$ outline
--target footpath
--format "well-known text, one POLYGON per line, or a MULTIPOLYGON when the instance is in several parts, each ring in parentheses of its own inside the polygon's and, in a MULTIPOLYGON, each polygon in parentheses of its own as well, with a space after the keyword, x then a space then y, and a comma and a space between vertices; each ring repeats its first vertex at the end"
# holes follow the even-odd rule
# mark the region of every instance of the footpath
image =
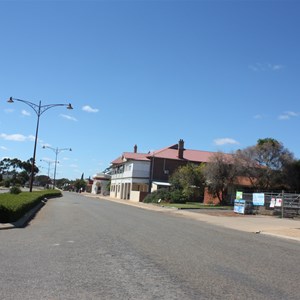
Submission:
POLYGON ((173 214, 181 217, 185 217, 215 225, 241 231, 258 234, 272 235, 277 237, 295 240, 300 242, 300 219, 279 218, 274 216, 252 215, 243 215, 232 213, 226 213, 226 211, 215 213, 211 210, 198 209, 193 211, 182 209, 178 209, 160 206, 152 204, 148 204, 141 202, 135 202, 127 200, 123 200, 102 196, 84 193, 84 196, 91 197, 117 202, 122 204, 165 213, 173 214))
MULTIPOLYGON (((100 201, 102 200, 113 201, 125 205, 129 205, 140 208, 175 215, 180 217, 184 217, 223 227, 250 233, 270 235, 282 238, 294 240, 300 242, 300 219, 279 218, 274 216, 252 215, 241 215, 226 211, 219 211, 217 214, 215 211, 203 209, 192 210, 178 209, 160 206, 153 204, 148 204, 141 202, 135 202, 127 200, 122 200, 105 196, 96 195, 88 193, 82 193, 83 196, 96 198, 100 201)), ((38 207, 36 207, 29 212, 21 219, 14 223, 0 223, 0 229, 8 229, 24 227, 34 216, 45 203, 41 203, 38 207)))

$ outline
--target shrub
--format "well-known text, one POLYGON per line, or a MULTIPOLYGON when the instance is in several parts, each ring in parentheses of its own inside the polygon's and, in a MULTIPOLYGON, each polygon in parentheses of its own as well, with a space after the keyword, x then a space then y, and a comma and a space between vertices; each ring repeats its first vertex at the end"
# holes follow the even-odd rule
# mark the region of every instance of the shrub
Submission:
POLYGON ((168 189, 158 189, 158 190, 153 192, 145 197, 143 202, 146 203, 159 203, 159 199, 160 200, 163 202, 169 202, 170 200, 170 193, 168 189))
POLYGON ((4 186, 8 188, 10 187, 10 180, 5 180, 4 182, 4 186))
POLYGON ((24 192, 17 194, 12 194, 8 193, 0 194, 0 222, 4 223, 17 221, 20 218, 27 212, 41 202, 44 198, 51 198, 58 197, 62 195, 60 191, 54 190, 43 190, 45 191, 24 192))
POLYGON ((185 196, 181 190, 177 189, 176 189, 172 191, 171 191, 170 195, 171 201, 169 202, 174 203, 184 203, 188 200, 186 196, 185 196))
POLYGON ((16 186, 14 186, 10 188, 10 193, 13 194, 20 194, 22 192, 20 188, 16 186))

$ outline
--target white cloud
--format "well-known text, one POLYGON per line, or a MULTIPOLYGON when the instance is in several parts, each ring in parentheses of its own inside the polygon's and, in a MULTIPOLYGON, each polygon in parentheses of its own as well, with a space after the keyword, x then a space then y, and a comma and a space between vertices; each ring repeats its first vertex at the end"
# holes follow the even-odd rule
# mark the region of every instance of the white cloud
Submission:
POLYGON ((8 150, 9 149, 3 146, 0 146, 0 149, 4 151, 8 150))
POLYGON ((14 109, 4 109, 5 114, 6 113, 10 113, 14 112, 14 109))
POLYGON ((256 115, 252 118, 257 119, 262 119, 263 117, 263 115, 259 114, 256 115))
POLYGON ((35 137, 31 135, 27 136, 25 136, 21 134, 13 134, 9 135, 4 133, 1 133, 0 135, 0 139, 1 138, 5 140, 15 141, 19 142, 30 141, 34 141, 35 139, 35 137))
POLYGON ((68 165, 72 168, 78 168, 78 165, 74 164, 73 164, 68 165))
POLYGON ((220 139, 215 139, 214 141, 215 145, 221 146, 219 145, 234 144, 238 144, 240 143, 235 140, 231 138, 218 138, 220 139))
POLYGON ((68 120, 75 121, 76 121, 78 120, 74 117, 68 115, 62 114, 60 116, 68 120))
POLYGON ((30 116, 31 114, 27 111, 25 110, 23 110, 21 111, 22 115, 26 116, 30 116))
POLYGON ((284 68, 284 66, 280 64, 262 63, 256 63, 249 66, 249 68, 253 71, 257 72, 274 71, 278 71, 284 68))
POLYGON ((271 65, 271 67, 270 65, 271 69, 275 71, 283 69, 285 67, 282 65, 271 65))
POLYGON ((99 111, 98 109, 90 107, 89 105, 86 105, 82 107, 82 110, 86 112, 93 113, 95 113, 99 111))
POLYGON ((32 135, 25 136, 25 135, 17 133, 13 134, 0 133, 0 138, 5 139, 3 140, 18 142, 34 141, 35 137, 32 135))
POLYGON ((287 111, 283 113, 284 114, 279 115, 278 119, 281 120, 288 120, 292 118, 293 117, 298 117, 300 114, 292 111, 287 111))

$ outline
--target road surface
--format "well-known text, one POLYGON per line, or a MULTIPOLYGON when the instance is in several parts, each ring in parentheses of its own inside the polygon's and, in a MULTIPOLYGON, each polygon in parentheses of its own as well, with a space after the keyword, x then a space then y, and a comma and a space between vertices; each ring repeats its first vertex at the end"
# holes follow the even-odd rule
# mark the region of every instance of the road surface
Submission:
POLYGON ((300 265, 300 242, 232 230, 175 215, 146 210, 109 201, 86 197, 80 194, 64 193, 64 197, 50 200, 25 229, 0 230, 0 300, 37 299, 139 299, 281 299, 299 299, 300 265))

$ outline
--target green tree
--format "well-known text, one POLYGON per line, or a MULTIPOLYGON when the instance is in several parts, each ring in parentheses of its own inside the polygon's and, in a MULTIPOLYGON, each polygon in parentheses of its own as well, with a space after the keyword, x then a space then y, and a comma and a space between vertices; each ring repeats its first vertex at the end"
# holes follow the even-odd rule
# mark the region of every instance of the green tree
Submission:
MULTIPOLYGON (((0 172, 3 179, 3 175, 9 175, 10 179, 7 180, 14 185, 15 184, 19 184, 24 185, 26 181, 28 181, 29 177, 31 173, 32 165, 32 159, 26 161, 22 161, 16 158, 11 159, 9 158, 4 158, 0 163, 0 172)), ((34 174, 38 173, 39 169, 35 166, 34 169, 34 174)))
POLYGON ((51 179, 46 175, 39 175, 35 177, 35 181, 39 183, 37 184, 44 187, 47 187, 50 183, 51 185, 51 179))
POLYGON ((198 195, 203 194, 205 180, 203 174, 203 165, 198 165, 190 163, 186 165, 179 167, 172 175, 169 180, 172 185, 172 190, 178 190, 182 192, 183 199, 191 200, 198 195))
POLYGON ((61 189, 63 189, 72 182, 68 179, 66 178, 60 178, 62 179, 57 179, 56 182, 56 186, 61 189))
POLYGON ((77 192, 82 191, 80 190, 84 191, 86 189, 86 185, 87 185, 86 181, 82 179, 77 179, 76 181, 75 179, 74 185, 77 192))

